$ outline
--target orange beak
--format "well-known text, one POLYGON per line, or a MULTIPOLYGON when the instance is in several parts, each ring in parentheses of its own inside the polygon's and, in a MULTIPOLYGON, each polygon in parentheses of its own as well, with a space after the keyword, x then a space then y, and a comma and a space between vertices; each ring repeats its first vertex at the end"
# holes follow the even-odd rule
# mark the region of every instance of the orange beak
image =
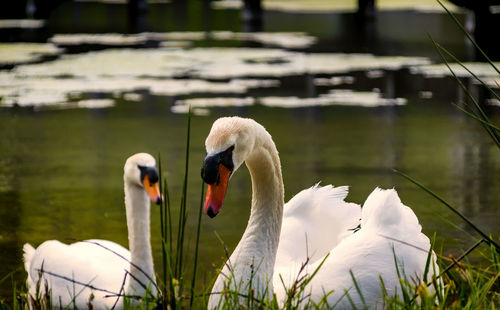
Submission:
POLYGON ((160 183, 156 182, 152 184, 149 179, 149 175, 146 175, 143 180, 143 184, 146 191, 150 198, 155 204, 160 205, 163 200, 163 198, 160 192, 159 188, 159 184, 160 183))
POLYGON ((230 170, 222 164, 219 164, 218 171, 219 169, 219 178, 217 182, 208 185, 204 206, 204 212, 212 218, 216 216, 222 207, 228 185, 229 178, 231 174, 230 170))

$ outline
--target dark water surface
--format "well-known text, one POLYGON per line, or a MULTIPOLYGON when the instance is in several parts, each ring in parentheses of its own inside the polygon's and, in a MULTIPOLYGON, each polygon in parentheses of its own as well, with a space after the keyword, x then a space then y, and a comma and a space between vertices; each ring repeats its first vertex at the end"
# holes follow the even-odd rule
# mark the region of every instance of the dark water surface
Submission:
MULTIPOLYGON (((352 72, 356 82, 348 87, 357 90, 379 89, 385 94, 409 99, 407 105, 371 108, 334 106, 290 109, 257 106, 234 108, 212 108, 209 116, 196 116, 192 119, 188 200, 190 217, 187 244, 192 245, 196 228, 194 223, 200 198, 200 167, 205 154, 204 141, 213 121, 221 116, 235 115, 254 118, 265 126, 274 138, 281 156, 287 200, 299 191, 320 181, 324 184, 350 185, 349 201, 361 203, 375 187, 396 188, 405 204, 413 208, 428 236, 436 235, 437 243, 443 254, 457 254, 474 243, 478 236, 445 207, 391 170, 395 168, 406 172, 439 194, 479 226, 498 240, 500 211, 500 153, 479 125, 456 110, 449 102, 459 102, 463 97, 452 78, 428 79, 402 69, 378 78, 367 78, 363 72, 352 72), (422 90, 434 92, 431 99, 422 99, 419 95, 422 90)), ((179 205, 184 165, 186 116, 171 113, 172 97, 145 95, 139 103, 119 99, 115 107, 106 109, 35 110, 28 108, 0 108, 0 279, 16 271, 0 285, 0 298, 12 297, 12 281, 22 286, 25 276, 22 270, 22 244, 29 242, 36 246, 45 240, 54 239, 69 242, 73 239, 101 238, 128 245, 123 198, 123 163, 134 152, 148 152, 154 155, 161 154, 174 205, 179 205)), ((360 30, 351 14, 303 14, 268 12, 262 26, 264 31, 305 31, 321 39, 310 50, 334 52, 369 52, 379 55, 405 55, 437 58, 425 35, 424 25, 463 59, 472 57, 463 38, 446 16, 413 12, 381 13, 370 31, 360 30)), ((162 31, 245 30, 236 11, 203 11, 192 1, 184 6, 157 5, 152 7, 142 24, 131 26, 127 24, 125 6, 66 2, 53 15, 45 29, 14 34, 1 33, 5 40, 45 40, 54 33, 162 31)), ((250 178, 243 166, 232 178, 224 207, 217 218, 203 217, 200 255, 200 283, 210 283, 215 269, 223 262, 224 251, 214 232, 219 234, 230 250, 234 248, 246 225, 251 197, 250 178)), ((281 95, 313 96, 326 90, 312 85, 310 75, 281 78, 281 87, 272 91, 281 95)), ((159 210, 152 207, 152 241, 155 261, 159 273, 161 253, 159 210)), ((494 123, 500 123, 500 109, 492 107, 488 109, 494 123)), ((244 95, 255 96, 266 94, 266 90, 253 90, 244 95)), ((205 41, 198 44, 210 46, 211 42, 205 41)))

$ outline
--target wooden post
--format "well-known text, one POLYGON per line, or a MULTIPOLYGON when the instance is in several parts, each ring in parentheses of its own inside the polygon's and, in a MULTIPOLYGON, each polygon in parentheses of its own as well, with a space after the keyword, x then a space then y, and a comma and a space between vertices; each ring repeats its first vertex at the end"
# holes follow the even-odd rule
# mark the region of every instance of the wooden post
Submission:
POLYGON ((262 9, 261 0, 244 0, 243 15, 243 19, 246 21, 250 22, 261 21, 262 19, 262 9))
POLYGON ((358 0, 358 9, 357 14, 364 17, 374 17, 376 12, 375 1, 376 0, 358 0))

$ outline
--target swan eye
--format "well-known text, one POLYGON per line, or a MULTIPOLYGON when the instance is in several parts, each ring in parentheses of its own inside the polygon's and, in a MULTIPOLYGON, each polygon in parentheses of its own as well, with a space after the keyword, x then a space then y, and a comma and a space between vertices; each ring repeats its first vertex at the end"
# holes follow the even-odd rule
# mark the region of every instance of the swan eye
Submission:
POLYGON ((219 183, 219 165, 221 164, 227 168, 228 170, 232 172, 234 168, 234 165, 232 157, 232 153, 235 147, 234 145, 223 151, 214 155, 208 156, 205 159, 201 171, 201 175, 203 180, 208 184, 219 183))
POLYGON ((144 166, 138 165, 138 167, 140 171, 140 181, 142 182, 147 175, 150 183, 153 184, 157 183, 159 180, 158 172, 157 171, 154 167, 144 166))

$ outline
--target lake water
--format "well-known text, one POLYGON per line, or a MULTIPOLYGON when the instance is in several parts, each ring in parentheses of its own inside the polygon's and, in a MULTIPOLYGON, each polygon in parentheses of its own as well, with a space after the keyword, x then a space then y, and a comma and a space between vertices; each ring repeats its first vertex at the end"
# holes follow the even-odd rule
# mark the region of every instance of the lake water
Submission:
MULTIPOLYGON (((272 135, 280 153, 287 200, 299 191, 318 183, 350 186, 349 201, 361 203, 375 187, 396 188, 403 202, 414 210, 428 236, 436 235, 438 247, 444 255, 458 255, 479 238, 473 231, 440 203, 392 171, 397 169, 407 173, 439 194, 476 224, 498 240, 500 211, 500 152, 478 124, 454 108, 450 103, 463 101, 464 96, 453 79, 448 77, 427 77, 406 64, 388 70, 386 65, 368 65, 369 70, 352 68, 345 72, 324 73, 317 69, 305 72, 270 74, 263 72, 250 77, 274 81, 272 86, 243 88, 233 92, 213 93, 213 86, 196 90, 196 94, 177 90, 170 95, 134 84, 141 76, 141 70, 156 81, 169 78, 186 81, 197 79, 223 83, 241 76, 235 70, 230 77, 210 77, 215 71, 213 63, 185 64, 190 68, 205 68, 199 72, 183 71, 181 78, 167 68, 164 78, 149 64, 142 65, 130 60, 116 64, 120 68, 133 67, 135 76, 113 91, 113 82, 124 77, 92 77, 89 82, 106 84, 106 90, 82 90, 73 95, 70 106, 0 107, 0 280, 14 271, 0 286, 0 298, 11 298, 13 280, 19 288, 26 278, 22 270, 22 244, 29 242, 36 246, 45 240, 54 239, 69 242, 73 239, 102 238, 128 245, 123 204, 123 163, 128 156, 139 151, 160 155, 168 178, 174 206, 179 205, 183 177, 187 116, 171 112, 177 100, 200 98, 231 98, 257 98, 249 104, 234 106, 205 107, 192 119, 188 200, 189 209, 188 244, 192 244, 195 231, 194 223, 200 200, 200 168, 205 154, 204 141, 214 120, 222 116, 236 115, 253 118, 265 126, 272 135), (382 106, 366 107, 366 100, 357 99, 349 105, 349 92, 344 102, 336 97, 326 103, 292 108, 266 106, 263 98, 293 96, 304 98, 322 98, 331 88, 373 93, 382 106), (112 99, 112 106, 103 108, 75 108, 76 101, 89 99, 112 99), (339 84, 324 86, 317 78, 329 79, 333 76, 342 77, 339 84)), ((199 55, 224 66, 226 59, 206 50, 213 46, 227 48, 270 48, 271 59, 254 55, 242 57, 249 64, 261 63, 274 70, 305 56, 305 52, 326 53, 370 53, 380 56, 425 57, 430 63, 439 60, 421 25, 428 26, 435 39, 450 48, 461 60, 472 60, 473 54, 448 17, 438 13, 398 12, 381 12, 377 20, 366 29, 360 29, 351 13, 309 14, 268 12, 260 29, 266 32, 304 31, 318 40, 303 50, 284 51, 272 44, 232 39, 227 41, 204 39, 191 43, 199 49, 199 55)), ((156 32, 226 30, 237 32, 248 30, 240 23, 238 10, 204 11, 192 0, 189 5, 157 5, 151 7, 145 22, 130 29, 123 6, 89 3, 65 3, 55 11, 45 29, 17 31, 3 29, 0 33, 5 41, 31 41, 44 42, 57 33, 124 33, 147 30, 156 32)), ((224 250, 216 236, 216 231, 231 251, 237 243, 247 223, 251 194, 250 179, 245 167, 232 177, 224 207, 217 218, 203 217, 200 256, 200 283, 210 283, 215 269, 223 263, 224 250)), ((45 77, 60 83, 90 78, 93 67, 80 78, 74 71, 67 73, 68 65, 86 60, 89 54, 72 54, 68 63, 57 64, 61 59, 45 62, 39 67, 61 75, 45 77)), ((1 73, 19 72, 17 77, 7 76, 2 83, 11 83, 14 78, 30 83, 26 91, 43 82, 35 65, 7 66, 1 73)), ((157 270, 161 273, 160 262, 159 209, 152 208, 152 241, 157 270)), ((493 123, 500 124, 500 108, 488 105, 487 110, 493 123)), ((69 47, 67 53, 99 48, 104 46, 89 45, 83 46, 69 47)), ((153 57, 154 49, 143 49, 135 58, 153 57)), ((197 58, 187 51, 179 50, 185 54, 168 57, 197 58)), ((483 99, 484 92, 473 86, 475 95, 483 99)), ((90 55, 104 58, 106 49, 90 55)), ((105 69, 115 73, 119 70, 111 65, 105 69)), ((239 54, 227 49, 219 53, 239 54)), ((76 72, 83 72, 85 67, 76 67, 76 72)))

